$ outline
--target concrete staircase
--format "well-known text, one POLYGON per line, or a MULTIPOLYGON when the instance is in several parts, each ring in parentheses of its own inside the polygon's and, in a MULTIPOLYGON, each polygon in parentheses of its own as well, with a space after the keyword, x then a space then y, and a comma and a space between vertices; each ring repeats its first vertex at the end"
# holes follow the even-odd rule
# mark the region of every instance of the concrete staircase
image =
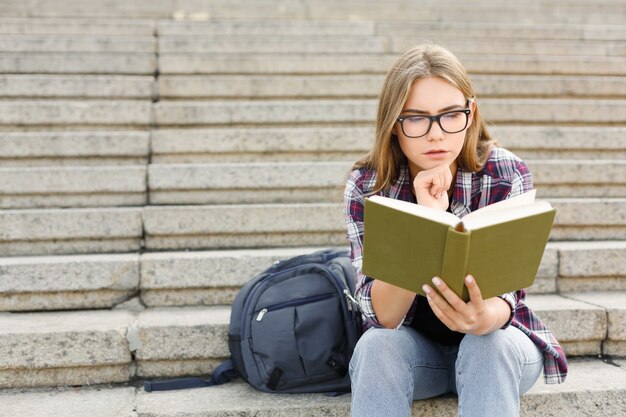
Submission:
MULTIPOLYGON (((349 396, 330 398, 318 395, 271 395, 258 393, 241 382, 214 388, 149 394, 140 389, 142 379, 208 374, 229 354, 226 341, 231 301, 248 279, 277 260, 325 247, 346 245, 341 206, 343 186, 352 162, 371 146, 377 95, 389 64, 408 46, 431 39, 454 50, 471 73, 482 111, 502 145, 528 160, 540 195, 558 208, 558 217, 535 284, 529 291, 528 302, 563 344, 572 367, 566 384, 551 387, 539 381, 522 400, 522 416, 619 416, 626 414, 626 61, 626 1, 585 2, 581 0, 528 1, 521 5, 451 0, 402 1, 385 4, 371 0, 332 2, 325 0, 233 1, 171 0, 54 1, 6 0, 0 6, 0 404, 1 416, 336 416, 349 414, 349 396)), ((456 398, 448 396, 414 403, 414 416, 456 416, 456 398)))

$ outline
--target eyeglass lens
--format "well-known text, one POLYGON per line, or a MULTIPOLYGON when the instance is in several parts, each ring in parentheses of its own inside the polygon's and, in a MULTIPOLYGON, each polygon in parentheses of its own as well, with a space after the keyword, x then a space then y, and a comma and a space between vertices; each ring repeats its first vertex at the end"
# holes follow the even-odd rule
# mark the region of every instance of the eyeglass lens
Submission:
MULTIPOLYGON (((438 118, 439 123, 442 130, 447 133, 456 133, 462 131, 467 126, 468 116, 464 111, 453 111, 439 115, 438 118)), ((411 137, 415 137, 422 136, 428 133, 432 121, 429 118, 420 116, 412 116, 405 118, 402 122, 402 128, 405 135, 411 137)))

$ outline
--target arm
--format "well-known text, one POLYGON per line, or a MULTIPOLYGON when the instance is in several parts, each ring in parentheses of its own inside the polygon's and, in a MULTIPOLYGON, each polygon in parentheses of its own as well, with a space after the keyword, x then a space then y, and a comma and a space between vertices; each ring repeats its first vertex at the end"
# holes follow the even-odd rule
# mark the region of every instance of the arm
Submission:
POLYGON ((351 248, 351 260, 356 271, 357 280, 356 284, 355 297, 359 303, 362 314, 368 326, 379 327, 395 328, 402 324, 404 317, 407 313, 416 294, 366 276, 362 274, 362 266, 364 201, 363 188, 363 179, 359 171, 353 171, 348 179, 344 193, 344 215, 347 231, 347 239, 351 248))
POLYGON ((378 280, 374 280, 371 291, 371 297, 373 308, 376 313, 378 320, 383 327, 390 328, 397 328, 403 321, 417 294, 415 293, 378 280))

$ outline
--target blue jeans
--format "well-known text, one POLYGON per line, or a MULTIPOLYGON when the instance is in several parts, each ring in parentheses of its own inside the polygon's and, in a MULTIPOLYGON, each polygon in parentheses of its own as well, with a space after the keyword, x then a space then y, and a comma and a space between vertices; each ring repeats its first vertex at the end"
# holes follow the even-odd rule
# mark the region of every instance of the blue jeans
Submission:
POLYGON ((371 328, 361 338, 357 344, 349 367, 352 384, 352 416, 389 416, 393 417, 410 416, 413 400, 424 399, 452 392, 458 395, 458 410, 461 417, 495 416, 502 417, 519 417, 520 397, 534 385, 543 371, 543 354, 524 333, 512 326, 481 336, 466 334, 459 345, 451 346, 439 345, 409 326, 402 326, 399 330, 371 328))

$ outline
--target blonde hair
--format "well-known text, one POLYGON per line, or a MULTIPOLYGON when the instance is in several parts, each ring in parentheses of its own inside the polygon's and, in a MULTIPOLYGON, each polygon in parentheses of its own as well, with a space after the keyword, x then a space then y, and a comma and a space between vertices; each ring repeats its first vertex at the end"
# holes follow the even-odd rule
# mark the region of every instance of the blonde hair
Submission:
MULTIPOLYGON (((394 64, 387 74, 379 98, 374 145, 366 156, 354 164, 353 169, 367 168, 376 170, 377 174, 373 192, 386 191, 399 176, 399 169, 405 157, 399 145, 397 137, 392 132, 394 125, 402 110, 414 82, 419 79, 429 77, 438 77, 446 81, 461 91, 467 100, 475 100, 474 91, 467 73, 458 59, 448 50, 440 46, 429 44, 423 44, 406 51, 394 64)), ((480 170, 488 158, 491 148, 496 142, 490 135, 481 117, 477 105, 473 115, 473 122, 466 132, 465 140, 457 161, 458 165, 473 172, 480 170)))

